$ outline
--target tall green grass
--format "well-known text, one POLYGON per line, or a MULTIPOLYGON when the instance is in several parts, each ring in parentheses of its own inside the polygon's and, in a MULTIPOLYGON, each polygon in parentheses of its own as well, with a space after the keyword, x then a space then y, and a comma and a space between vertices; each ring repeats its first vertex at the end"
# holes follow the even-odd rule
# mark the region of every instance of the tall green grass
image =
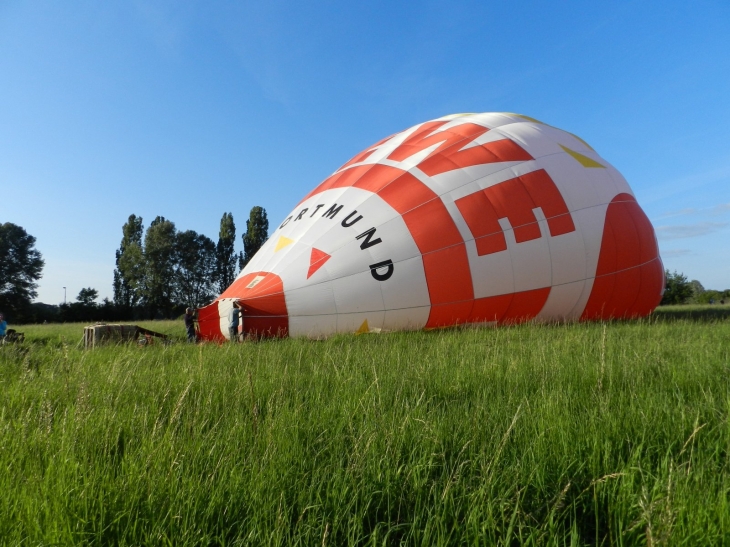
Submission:
MULTIPOLYGON (((320 342, 294 339, 230 345, 115 346, 86 352, 78 346, 80 327, 28 327, 26 345, 0 348, 0 539, 3 545, 655 545, 730 545, 730 321, 688 321, 668 316, 663 320, 602 324, 549 325, 336 337, 320 342)), ((183 329, 171 323, 155 329, 170 332, 183 329)))

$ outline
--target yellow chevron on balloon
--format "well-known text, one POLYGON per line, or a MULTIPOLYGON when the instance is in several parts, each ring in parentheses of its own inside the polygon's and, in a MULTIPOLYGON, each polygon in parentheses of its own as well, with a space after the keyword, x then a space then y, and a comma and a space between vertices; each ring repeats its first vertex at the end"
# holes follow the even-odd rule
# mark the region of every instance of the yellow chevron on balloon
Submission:
POLYGON ((560 147, 582 165, 587 168, 605 168, 605 166, 594 160, 584 155, 570 149, 560 144, 560 147))
POLYGON ((532 117, 516 113, 506 112, 504 114, 515 116, 521 118, 530 122, 546 125, 545 123, 532 117))
POLYGON ((355 331, 355 334, 360 334, 369 333, 370 330, 369 327, 367 319, 365 320, 364 320, 360 327, 355 331))
POLYGON ((294 241, 295 240, 282 236, 280 236, 277 242, 275 247, 274 252, 277 252, 283 248, 293 243, 294 241))

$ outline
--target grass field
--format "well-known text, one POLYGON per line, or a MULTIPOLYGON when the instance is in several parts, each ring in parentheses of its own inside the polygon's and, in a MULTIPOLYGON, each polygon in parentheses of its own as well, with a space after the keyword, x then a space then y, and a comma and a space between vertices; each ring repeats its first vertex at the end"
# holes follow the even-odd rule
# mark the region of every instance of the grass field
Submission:
POLYGON ((25 326, 25 345, 0 347, 0 543, 4 545, 677 545, 730 545, 730 307, 665 308, 646 321, 600 324, 536 325, 334 337, 326 341, 286 340, 218 346, 184 344, 181 322, 144 323, 146 327, 176 335, 178 343, 145 347, 117 346, 88 351, 81 349, 82 325, 25 326))

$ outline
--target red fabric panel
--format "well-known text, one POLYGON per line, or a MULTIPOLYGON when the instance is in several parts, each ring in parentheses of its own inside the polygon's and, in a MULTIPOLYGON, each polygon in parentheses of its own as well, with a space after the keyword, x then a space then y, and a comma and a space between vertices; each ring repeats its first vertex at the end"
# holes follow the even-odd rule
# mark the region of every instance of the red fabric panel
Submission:
POLYGON ((430 312, 428 321, 425 327, 426 329, 451 326, 467 323, 471 314, 473 303, 473 299, 469 301, 432 305, 430 312))
MULTIPOLYGON (((436 193, 409 173, 401 171, 391 167, 381 166, 385 168, 386 172, 394 172, 398 173, 398 177, 386 176, 380 174, 380 170, 376 170, 363 180, 363 183, 368 185, 367 189, 377 193, 383 199, 401 215, 426 203, 431 202, 436 200, 440 201, 436 193), (378 184, 370 184, 367 180, 376 176, 392 180, 389 184, 382 186, 378 184)), ((361 187, 365 186, 355 185, 361 187)))
POLYGON ((432 252, 423 254, 423 260, 431 305, 442 304, 454 302, 468 301, 470 306, 473 299, 473 287, 465 247, 463 243, 432 252))
POLYGON ((475 299, 471 315, 469 319, 470 322, 501 321, 511 304, 513 299, 513 294, 500 295, 475 299))
POLYGON ((552 237, 566 233, 573 232, 575 228, 567 206, 560 192, 554 182, 545 170, 541 169, 519 177, 534 203, 541 207, 543 213, 548 220, 548 224, 552 237))
POLYGON ((272 337, 285 337, 288 333, 288 314, 282 280, 278 275, 268 272, 254 272, 245 275, 234 282, 219 298, 237 298, 243 302, 243 324, 244 332, 255 336, 272 337), (246 288, 257 276, 265 276, 260 282, 250 289, 246 288))
POLYGON ((540 228, 538 222, 534 222, 529 224, 518 226, 513 228, 516 243, 521 243, 527 241, 538 239, 540 238, 541 234, 540 228))
POLYGON ((513 141, 508 139, 505 139, 486 143, 482 145, 473 146, 461 151, 454 147, 445 150, 429 157, 417 166, 426 174, 432 176, 460 168, 491 163, 514 161, 527 161, 533 159, 526 151, 513 141))
POLYGON ((552 287, 547 287, 538 289, 514 293, 512 301, 509 307, 500 321, 500 323, 508 324, 512 324, 524 322, 531 320, 538 314, 545 304, 550 293, 552 287))
POLYGON ((638 233, 640 250, 640 261, 642 264, 650 261, 658 256, 658 248, 653 228, 648 218, 643 212, 637 202, 626 203, 627 208, 630 208, 636 229, 638 233))
POLYGON ((506 250, 507 246, 505 238, 498 220, 498 216, 491 203, 483 191, 479 191, 454 201, 476 241, 477 253, 481 256, 506 250))
POLYGON ((215 301, 207 306, 198 309, 197 311, 199 330, 199 335, 200 339, 208 341, 225 341, 226 339, 221 332, 218 307, 218 301, 215 301))
POLYGON ((613 317, 608 308, 613 309, 611 306, 611 300, 613 295, 616 278, 615 274, 609 274, 595 278, 589 299, 581 316, 581 320, 594 320, 607 319, 613 317))
POLYGON ((519 178, 514 178, 488 188, 484 191, 496 211, 499 218, 507 218, 515 233, 516 242, 522 242, 541 237, 539 227, 536 223, 537 219, 532 210, 537 206, 534 202, 519 178), (521 230, 517 229, 535 222, 534 226, 521 230))
POLYGON ((607 216, 605 221, 596 273, 596 277, 612 274, 617 270, 617 241, 612 226, 608 218, 608 208, 607 211, 607 216))
POLYGON ((665 283, 664 277, 663 266, 660 259, 656 258, 640 267, 641 273, 641 287, 639 295, 634 304, 629 315, 637 317, 642 317, 651 313, 659 303, 661 299, 661 293, 665 283))
POLYGON ((620 271, 615 274, 615 283, 614 290, 610 304, 607 308, 611 317, 620 318, 627 318, 631 317, 631 311, 639 295, 641 287, 641 269, 638 265, 630 268, 620 271))
POLYGON ((624 193, 618 195, 612 200, 607 209, 596 275, 591 293, 582 315, 580 319, 604 319, 647 316, 657 305, 661 297, 661 290, 664 283, 663 267, 659 258, 653 229, 649 220, 631 195, 624 193))
POLYGON ((561 215, 549 218, 547 221, 550 233, 553 237, 569 233, 575 231, 575 227, 571 216, 568 212, 568 214, 561 215))
MULTIPOLYGON (((623 201, 617 201, 615 197, 610 206, 612 215, 611 226, 617 243, 616 250, 616 272, 639 265, 641 262, 641 255, 639 235, 633 220, 635 209, 629 204, 623 201)), ((622 195, 632 199, 627 193, 622 195)))
POLYGON ((403 218, 420 251, 424 254, 448 247, 455 246, 464 247, 464 257, 466 253, 462 238, 451 217, 440 199, 429 202, 404 214, 403 218))
POLYGON ((462 148, 479 136, 487 132, 488 128, 470 123, 458 125, 447 130, 430 135, 435 131, 449 122, 443 121, 425 123, 391 153, 387 158, 396 161, 402 161, 435 144, 441 143, 427 158, 439 153, 458 154, 458 150, 462 148))

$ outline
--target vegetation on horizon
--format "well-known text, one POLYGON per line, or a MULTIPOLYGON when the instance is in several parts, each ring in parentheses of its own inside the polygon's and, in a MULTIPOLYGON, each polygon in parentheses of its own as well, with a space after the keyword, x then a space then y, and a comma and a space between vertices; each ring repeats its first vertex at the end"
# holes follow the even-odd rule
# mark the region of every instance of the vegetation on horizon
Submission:
MULTIPOLYGON (((26 346, 0 348, 0 490, 0 542, 9 545, 63 544, 230 545, 453 545, 730 544, 730 386, 729 323, 717 307, 666 308, 645 321, 454 329, 439 331, 336 337, 320 342, 296 339, 239 344, 121 346, 86 352, 76 347, 72 325, 29 326, 26 346)), ((180 323, 156 322, 157 330, 184 335, 180 323)))

